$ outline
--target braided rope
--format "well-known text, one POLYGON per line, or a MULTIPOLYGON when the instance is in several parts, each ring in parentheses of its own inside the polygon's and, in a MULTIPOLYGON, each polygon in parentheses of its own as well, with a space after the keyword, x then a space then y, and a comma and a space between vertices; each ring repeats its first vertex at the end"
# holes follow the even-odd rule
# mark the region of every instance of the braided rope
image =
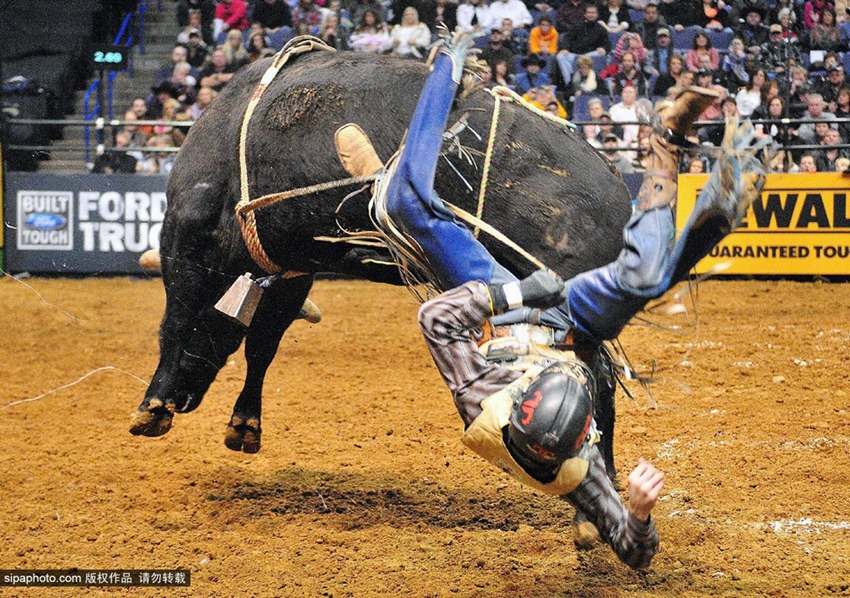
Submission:
POLYGON ((335 181, 326 182, 291 190, 266 195, 237 205, 237 212, 241 215, 243 215, 293 197, 321 192, 325 190, 337 188, 350 185, 361 184, 375 181, 381 176, 377 174, 362 176, 352 177, 335 181))
MULTIPOLYGON (((500 112, 501 99, 499 95, 494 95, 494 108, 487 148, 485 156, 481 182, 479 192, 478 204, 476 212, 476 219, 482 220, 486 192, 492 156, 494 149, 498 123, 498 119, 500 112)), ((480 230, 480 226, 476 225, 473 231, 473 235, 477 240, 480 230)))
POLYGON ((495 97, 501 97, 506 100, 518 104, 544 119, 559 125, 565 127, 575 130, 577 128, 575 124, 565 119, 559 117, 543 110, 529 102, 512 90, 503 86, 496 86, 488 91, 495 97))
MULTIPOLYGON (((248 209, 251 203, 248 179, 246 145, 248 126, 255 109, 265 92, 280 70, 284 67, 291 57, 316 50, 336 51, 319 39, 311 36, 299 36, 292 39, 273 57, 272 62, 261 79, 250 100, 243 116, 239 140, 240 192, 240 199, 235 208, 244 240, 251 256, 258 265, 270 274, 279 273, 282 269, 269 258, 261 243, 252 209, 248 209)), ((293 273, 286 273, 285 277, 293 273)))

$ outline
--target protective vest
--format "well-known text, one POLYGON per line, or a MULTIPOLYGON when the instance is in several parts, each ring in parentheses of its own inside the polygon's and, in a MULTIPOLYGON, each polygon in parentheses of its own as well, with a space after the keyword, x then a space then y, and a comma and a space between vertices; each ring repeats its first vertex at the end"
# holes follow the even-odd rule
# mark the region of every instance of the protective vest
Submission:
POLYGON ((569 351, 557 351, 544 345, 520 343, 516 339, 508 337, 491 341, 480 347, 485 356, 506 352, 510 344, 522 353, 511 367, 524 372, 522 376, 481 403, 482 412, 465 431, 461 439, 464 445, 523 484, 550 495, 561 495, 571 493, 581 482, 587 473, 592 446, 599 441, 599 434, 594 424, 576 456, 566 460, 560 467, 554 481, 544 484, 527 474, 511 455, 504 441, 503 430, 508 424, 514 401, 519 398, 535 378, 552 362, 575 359, 575 354, 569 351))

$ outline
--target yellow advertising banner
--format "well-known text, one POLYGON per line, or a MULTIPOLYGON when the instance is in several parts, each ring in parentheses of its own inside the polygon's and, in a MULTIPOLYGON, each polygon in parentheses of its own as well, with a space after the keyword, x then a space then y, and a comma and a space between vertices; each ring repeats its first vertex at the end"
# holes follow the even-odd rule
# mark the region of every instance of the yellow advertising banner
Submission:
MULTIPOLYGON (((850 206, 847 201, 850 184, 850 177, 834 173, 811 174, 769 174, 761 195, 749 210, 741 227, 727 237, 705 258, 697 265, 697 271, 703 273, 721 264, 729 265, 724 274, 798 275, 850 275, 850 206)), ((708 179, 708 175, 680 175, 677 205, 677 231, 681 232, 694 207, 697 196, 708 179)))

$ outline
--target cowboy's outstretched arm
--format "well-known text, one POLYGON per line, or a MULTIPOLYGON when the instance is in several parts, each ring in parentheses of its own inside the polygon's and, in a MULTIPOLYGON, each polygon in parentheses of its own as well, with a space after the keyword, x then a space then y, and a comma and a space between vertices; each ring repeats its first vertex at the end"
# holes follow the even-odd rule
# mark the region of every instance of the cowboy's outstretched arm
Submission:
POLYGON ((765 165, 756 155, 770 140, 751 146, 754 135, 750 122, 739 125, 727 122, 727 135, 721 155, 708 182, 698 198, 694 210, 677 242, 673 243, 674 230, 671 210, 667 206, 646 211, 637 210, 624 230, 624 248, 617 260, 606 266, 578 276, 568 283, 568 308, 578 330, 600 340, 614 338, 632 316, 651 299, 658 297, 687 276, 688 272, 721 240, 739 225, 748 207, 764 185, 765 165))
POLYGON ((434 181, 444 133, 456 91, 460 83, 464 60, 472 48, 473 36, 469 33, 458 33, 450 43, 445 37, 434 63, 434 67, 422 91, 399 158, 390 168, 387 201, 387 212, 420 246, 444 289, 450 289, 472 280, 481 280, 488 284, 497 262, 474 237, 445 207, 434 191, 434 181))

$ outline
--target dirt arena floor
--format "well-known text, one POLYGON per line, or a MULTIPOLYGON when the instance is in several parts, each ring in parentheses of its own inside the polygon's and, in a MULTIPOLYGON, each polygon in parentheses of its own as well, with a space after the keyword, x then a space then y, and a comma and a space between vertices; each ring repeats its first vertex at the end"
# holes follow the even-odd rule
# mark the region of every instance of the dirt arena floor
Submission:
POLYGON ((130 436, 129 416, 139 403, 158 359, 157 331, 165 300, 160 280, 0 279, 2 492, 0 569, 70 568, 190 569, 190 589, 0 588, 1 596, 390 597, 625 597, 850 596, 850 337, 848 284, 765 281, 709 281, 700 285, 698 316, 657 318, 673 330, 631 326, 621 338, 636 368, 646 373, 656 361, 655 410, 637 384, 629 383, 634 400, 619 392, 616 452, 623 479, 639 456, 646 456, 667 473, 666 486, 655 515, 663 543, 649 572, 635 572, 622 565, 605 545, 579 554, 572 545, 570 506, 525 489, 479 459, 459 443, 460 420, 415 328, 416 302, 402 289, 358 282, 320 281, 311 294, 325 314, 318 326, 298 321, 284 338, 266 382, 263 447, 256 456, 232 452, 223 445, 225 427, 246 369, 240 353, 231 358, 197 412, 177 417, 171 433, 157 439, 130 436))

